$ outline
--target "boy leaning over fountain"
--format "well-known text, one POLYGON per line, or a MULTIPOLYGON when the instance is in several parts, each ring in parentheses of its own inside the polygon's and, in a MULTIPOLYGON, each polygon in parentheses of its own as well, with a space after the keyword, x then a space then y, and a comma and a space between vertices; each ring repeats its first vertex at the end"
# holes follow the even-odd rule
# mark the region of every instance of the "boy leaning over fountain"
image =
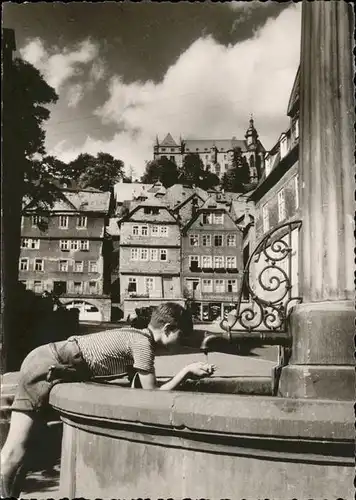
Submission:
POLYGON ((181 338, 190 333, 193 327, 191 314, 177 303, 163 303, 153 311, 148 327, 142 330, 127 328, 108 330, 82 336, 74 336, 65 341, 40 346, 28 354, 21 366, 17 391, 13 402, 9 433, 1 453, 1 497, 15 496, 19 486, 17 478, 23 464, 35 424, 44 417, 45 410, 48 404, 50 390, 56 383, 116 378, 125 374, 132 375, 143 389, 173 390, 184 380, 191 377, 198 378, 209 376, 214 372, 214 366, 199 362, 188 365, 166 383, 159 387, 156 381, 154 363, 155 347, 159 345, 169 348, 178 344, 181 338))

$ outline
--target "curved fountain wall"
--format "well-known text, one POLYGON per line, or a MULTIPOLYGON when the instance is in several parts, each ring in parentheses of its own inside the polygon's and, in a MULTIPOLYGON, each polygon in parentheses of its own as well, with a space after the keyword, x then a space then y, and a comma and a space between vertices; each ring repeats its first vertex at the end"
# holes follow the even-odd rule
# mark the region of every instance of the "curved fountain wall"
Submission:
POLYGON ((353 453, 353 411, 352 402, 289 399, 260 396, 244 396, 182 392, 147 391, 88 383, 75 383, 55 386, 51 394, 51 404, 59 411, 64 424, 63 431, 60 497, 109 498, 231 498, 315 499, 351 498, 354 474, 353 453))

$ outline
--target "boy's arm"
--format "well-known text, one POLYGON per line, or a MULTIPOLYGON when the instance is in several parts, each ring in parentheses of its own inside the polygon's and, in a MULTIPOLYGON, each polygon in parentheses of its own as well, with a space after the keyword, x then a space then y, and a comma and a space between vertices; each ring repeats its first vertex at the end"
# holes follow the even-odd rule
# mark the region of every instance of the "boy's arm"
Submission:
POLYGON ((201 378, 205 377, 210 376, 214 373, 215 369, 214 365, 209 365, 205 363, 199 362, 188 365, 182 369, 170 380, 164 384, 162 386, 158 387, 156 379, 155 373, 151 373, 139 371, 139 375, 141 383, 143 389, 154 389, 159 388, 161 390, 173 390, 179 386, 183 381, 190 377, 201 378))
POLYGON ((158 388, 161 390, 173 390, 181 384, 184 380, 188 378, 189 374, 189 370, 188 366, 182 369, 171 379, 167 382, 158 388))

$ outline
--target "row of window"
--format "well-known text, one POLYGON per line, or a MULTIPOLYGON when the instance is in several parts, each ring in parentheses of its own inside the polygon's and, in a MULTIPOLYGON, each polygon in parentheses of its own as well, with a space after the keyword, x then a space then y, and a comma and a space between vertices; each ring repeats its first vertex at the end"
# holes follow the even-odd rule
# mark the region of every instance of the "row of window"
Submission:
MULTIPOLYGON (((286 210, 285 193, 284 187, 277 193, 278 215, 278 222, 282 222, 286 218, 287 214, 286 210)), ((270 228, 269 211, 268 206, 268 202, 262 206, 262 216, 263 232, 267 232, 270 228)), ((298 175, 294 177, 295 202, 295 208, 298 209, 299 207, 299 198, 298 175)))
MULTIPOLYGON (((89 240, 59 240, 59 244, 60 250, 65 251, 71 251, 69 250, 78 251, 89 251, 89 240)), ((22 238, 21 243, 21 248, 32 249, 40 249, 40 238, 22 238)))
MULTIPOLYGON (((43 223, 47 223, 49 218, 39 215, 33 215, 31 218, 31 223, 33 227, 37 227, 43 223)), ((74 216, 64 215, 60 215, 59 220, 58 227, 62 229, 68 229, 69 225, 69 218, 74 216)), ((76 216, 76 229, 83 229, 87 228, 87 216, 76 216)), ((24 216, 22 219, 22 226, 24 222, 24 216)), ((53 217, 50 218, 53 220, 53 217)))
POLYGON ((131 248, 130 257, 131 261, 168 261, 168 253, 167 249, 159 249, 135 248, 131 248))
MULTIPOLYGON (((26 258, 21 258, 19 262, 19 271, 28 271, 32 270, 37 271, 42 271, 43 273, 45 267, 43 258, 37 258, 33 260, 32 265, 30 264, 33 259, 26 258)), ((68 260, 58 260, 58 271, 64 272, 68 272, 70 267, 71 267, 72 272, 84 272, 84 261, 73 261, 70 266, 70 261, 68 260)), ((96 261, 88 261, 87 272, 92 273, 98 272, 98 267, 96 261)))
MULTIPOLYGON (((155 281, 153 277, 144 277, 144 293, 149 294, 155 290, 155 281)), ((138 289, 137 285, 138 283, 137 278, 135 277, 129 277, 128 280, 128 290, 126 290, 130 293, 137 293, 138 289)))
MULTIPOLYGON (((176 148, 170 148, 170 152, 173 152, 180 153, 180 148, 178 147, 176 148)), ((160 151, 164 152, 169 150, 168 148, 164 147, 160 147, 160 151)), ((201 153, 200 149, 198 148, 196 148, 195 151, 201 153)), ((209 150, 211 148, 204 148, 204 150, 205 152, 209 150)), ((227 155, 225 153, 224 155, 224 159, 226 159, 227 155)), ((188 148, 186 148, 186 151, 190 151, 190 149, 188 148)), ((215 154, 215 150, 214 151, 212 154, 215 154)), ((206 155, 206 158, 208 158, 208 155, 206 155)), ((216 152, 219 153, 217 150, 216 152)))
POLYGON ((134 235, 161 237, 168 237, 169 231, 169 230, 168 226, 161 226, 155 225, 148 227, 150 226, 144 225, 136 225, 132 226, 132 235, 134 235))
MULTIPOLYGON (((198 234, 189 234, 189 246, 200 246, 201 241, 201 246, 208 247, 212 246, 212 244, 216 247, 220 247, 224 246, 224 239, 223 235, 219 234, 213 234, 215 235, 207 234, 200 235, 198 234)), ((229 247, 236 247, 236 234, 227 234, 225 240, 225 245, 229 247)))
MULTIPOLYGON (((95 281, 89 281, 88 283, 80 282, 73 282, 54 282, 54 284, 62 284, 61 293, 70 293, 81 294, 85 291, 89 294, 98 294, 98 283, 95 281)), ((42 293, 46 288, 47 290, 48 283, 40 280, 35 280, 31 285, 31 289, 36 293, 42 293)), ((28 288, 28 282, 24 280, 20 281, 26 286, 24 287, 28 288)))
MULTIPOLYGON (((189 266, 192 270, 195 268, 236 268, 236 263, 237 261, 236 256, 221 256, 201 255, 203 256, 195 255, 189 255, 189 266)), ((168 261, 168 249, 163 249, 131 248, 130 257, 130 261, 168 261)))
POLYGON ((203 256, 195 255, 189 255, 189 266, 191 270, 202 268, 223 268, 236 269, 237 262, 236 260, 236 256, 219 256, 201 255, 203 256))
MULTIPOLYGON (((295 142, 299 137, 299 121, 297 118, 292 124, 291 131, 292 129, 292 135, 290 143, 288 143, 288 137, 285 135, 281 137, 280 142, 280 157, 281 159, 285 157, 295 142)), ((270 174, 274 160, 275 160, 275 156, 267 154, 265 161, 265 172, 266 178, 270 174)))
MULTIPOLYGON (((290 148, 290 146, 288 142, 288 139, 286 135, 285 135, 281 138, 280 143, 280 154, 281 158, 282 158, 287 155, 288 152, 290 148)), ((292 127, 293 138, 290 138, 294 140, 295 140, 299 138, 299 121, 298 119, 293 122, 292 127)))
POLYGON ((224 214, 222 213, 203 213, 202 216, 202 220, 203 224, 211 224, 220 225, 224 224, 224 214))
MULTIPOLYGON (((201 241, 200 239, 200 235, 196 234, 191 234, 189 237, 189 242, 190 246, 200 246, 200 240, 202 246, 207 247, 213 246, 218 247, 224 246, 224 239, 223 235, 219 234, 214 235, 208 234, 201 235, 201 241)), ((59 246, 61 251, 89 251, 89 240, 76 240, 59 240, 59 246)), ((20 247, 28 249, 40 249, 40 238, 22 238, 20 247)), ((156 233, 155 227, 158 229, 158 226, 152 226, 151 231, 151 236, 168 236, 168 228, 165 226, 159 228, 160 230, 156 233)), ((232 247, 236 246, 236 235, 232 234, 227 234, 225 241, 225 246, 232 247)), ((132 234, 136 235, 140 234, 144 236, 148 236, 148 226, 141 226, 141 233, 139 233, 139 226, 133 226, 132 230, 132 234)), ((266 206, 264 208, 265 211, 266 206)))
POLYGON ((84 261, 71 261, 63 259, 64 260, 59 260, 58 265, 58 270, 62 272, 68 272, 71 266, 73 272, 84 272, 84 269, 87 267, 87 272, 91 273, 95 273, 98 272, 98 266, 96 261, 88 261, 87 266, 83 266, 85 265, 84 261))
POLYGON ((60 240, 59 245, 60 249, 63 251, 89 251, 89 240, 60 240))
MULTIPOLYGON (((213 169, 217 175, 220 175, 221 173, 221 165, 219 164, 214 164, 213 169)), ((205 166, 207 171, 210 171, 211 167, 210 163, 206 163, 205 166)), ((177 161, 175 160, 177 159, 173 156, 169 156, 169 160, 173 162, 177 161)), ((228 170, 230 164, 226 163, 225 162, 224 167, 225 171, 228 170)), ((208 155, 206 155, 205 162, 209 162, 208 155)), ((167 160, 167 156, 163 155, 162 154, 162 158, 166 158, 167 160)), ((213 158, 212 161, 215 161, 213 158)), ((225 157, 227 156, 225 155, 224 155, 225 157)))
MULTIPOLYGON (((68 229, 69 225, 69 216, 67 215, 60 215, 59 218, 59 228, 64 229, 68 229)), ((78 216, 77 218, 76 227, 79 229, 83 229, 87 228, 87 217, 85 216, 78 216)))
POLYGON ((212 279, 192 280, 187 279, 185 282, 188 290, 192 292, 194 291, 206 293, 235 293, 238 291, 236 279, 230 279, 226 280, 222 279, 212 279))

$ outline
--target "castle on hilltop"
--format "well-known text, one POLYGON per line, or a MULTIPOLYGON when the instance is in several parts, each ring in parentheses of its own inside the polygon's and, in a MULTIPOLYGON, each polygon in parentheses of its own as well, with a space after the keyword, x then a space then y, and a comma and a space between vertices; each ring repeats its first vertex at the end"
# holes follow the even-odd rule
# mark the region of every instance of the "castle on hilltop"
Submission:
POLYGON ((198 154, 202 161, 205 169, 215 174, 220 178, 233 164, 234 156, 239 148, 242 158, 246 160, 249 166, 251 181, 259 181, 264 167, 263 163, 264 161, 265 149, 259 139, 258 133, 251 118, 244 139, 237 139, 235 136, 230 139, 186 139, 180 138, 177 144, 169 132, 161 143, 157 136, 153 149, 153 156, 155 160, 160 158, 165 157, 176 163, 178 167, 182 166, 185 156, 190 153, 198 154))

